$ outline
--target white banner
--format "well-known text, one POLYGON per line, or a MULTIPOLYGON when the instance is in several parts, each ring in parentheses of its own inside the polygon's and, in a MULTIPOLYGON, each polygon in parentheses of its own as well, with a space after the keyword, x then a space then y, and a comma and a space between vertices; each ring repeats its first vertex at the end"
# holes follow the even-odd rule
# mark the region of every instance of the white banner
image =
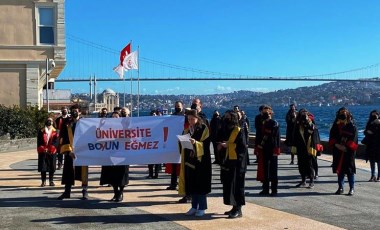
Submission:
POLYGON ((75 128, 74 141, 74 152, 76 156, 74 164, 78 166, 83 165, 119 165, 142 164, 179 163, 180 158, 177 135, 183 133, 184 116, 146 116, 148 117, 106 118, 84 118, 79 120, 75 128))

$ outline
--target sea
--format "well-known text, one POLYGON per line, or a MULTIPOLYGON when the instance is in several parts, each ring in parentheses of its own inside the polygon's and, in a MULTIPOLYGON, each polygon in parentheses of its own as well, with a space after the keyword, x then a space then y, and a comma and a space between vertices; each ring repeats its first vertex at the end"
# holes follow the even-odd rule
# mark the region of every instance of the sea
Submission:
MULTIPOLYGON (((321 140, 328 140, 329 136, 329 132, 333 122, 335 118, 335 113, 343 106, 310 106, 304 107, 298 106, 297 109, 305 108, 314 115, 316 124, 317 124, 320 134, 321 140)), ((359 143, 364 137, 363 131, 364 131, 369 115, 372 110, 380 110, 380 105, 353 105, 351 106, 344 106, 352 113, 358 132, 358 137, 359 143)), ((288 106, 273 106, 274 115, 274 119, 278 121, 280 125, 281 136, 286 136, 286 124, 285 120, 286 114, 289 108, 288 106)), ((240 109, 244 110, 250 122, 250 132, 255 132, 254 125, 254 119, 258 112, 258 107, 255 108, 251 107, 248 108, 240 107, 240 109)), ((202 110, 206 115, 210 120, 215 109, 216 108, 205 108, 202 110)), ((217 109, 222 114, 228 109, 217 109)))

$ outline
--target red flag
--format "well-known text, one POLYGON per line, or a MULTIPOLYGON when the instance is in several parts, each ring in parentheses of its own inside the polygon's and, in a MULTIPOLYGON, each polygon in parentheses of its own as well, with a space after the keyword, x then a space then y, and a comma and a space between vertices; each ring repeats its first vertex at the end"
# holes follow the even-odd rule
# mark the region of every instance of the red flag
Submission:
POLYGON ((128 45, 124 47, 120 54, 120 65, 124 66, 123 65, 123 62, 126 56, 131 53, 131 43, 128 44, 128 45))

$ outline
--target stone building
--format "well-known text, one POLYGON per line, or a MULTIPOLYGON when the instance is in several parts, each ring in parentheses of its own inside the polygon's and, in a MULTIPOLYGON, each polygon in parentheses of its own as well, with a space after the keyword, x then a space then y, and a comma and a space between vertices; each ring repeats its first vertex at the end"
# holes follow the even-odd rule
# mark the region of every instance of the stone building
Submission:
POLYGON ((54 82, 59 76, 66 64, 65 18, 64 4, 65 0, 1 0, 0 3, 0 97, 0 104, 8 106, 17 105, 21 107, 25 107, 31 105, 37 105, 41 108, 43 104, 43 90, 48 85, 48 89, 54 88, 54 82), (48 84, 46 84, 46 76, 48 76, 48 84))

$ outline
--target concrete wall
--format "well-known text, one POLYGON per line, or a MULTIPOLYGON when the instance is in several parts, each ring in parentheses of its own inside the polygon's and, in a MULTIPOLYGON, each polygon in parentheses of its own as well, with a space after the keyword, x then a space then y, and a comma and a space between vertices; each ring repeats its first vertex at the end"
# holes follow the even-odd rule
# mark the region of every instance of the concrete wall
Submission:
POLYGON ((37 143, 37 138, 27 138, 25 139, 7 140, 0 140, 0 152, 8 152, 24 150, 36 149, 37 143))

